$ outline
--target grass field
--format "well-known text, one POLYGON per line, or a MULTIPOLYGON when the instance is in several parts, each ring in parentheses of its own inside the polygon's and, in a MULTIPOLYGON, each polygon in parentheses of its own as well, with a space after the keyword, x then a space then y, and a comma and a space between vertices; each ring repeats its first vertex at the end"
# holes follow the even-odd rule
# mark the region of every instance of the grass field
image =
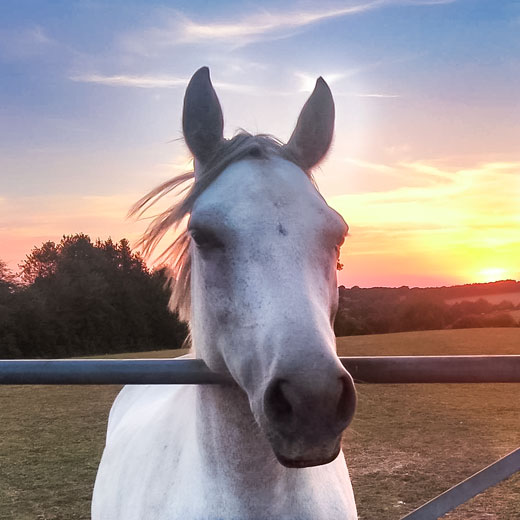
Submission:
MULTIPOLYGON (((350 469, 361 520, 395 520, 514 449, 520 446, 520 384, 467 385, 358 385, 359 401, 358 412, 344 439, 344 449, 350 469)), ((387 355, 520 354, 520 328, 506 329, 479 329, 449 330, 338 338, 339 355, 387 355)), ((520 474, 468 502, 444 518, 455 520, 520 520, 520 474)))
MULTIPOLYGON (((359 387, 359 408, 352 426, 345 435, 344 447, 362 520, 395 520, 435 495, 520 445, 520 385, 365 385, 359 387)), ((103 445, 108 411, 120 387, 30 387, 15 386, 0 388, 0 520, 88 520, 91 491, 103 445)), ((520 354, 520 329, 466 329, 338 338, 339 355, 520 354)), ((468 503, 446 518, 461 520, 520 519, 520 477, 516 476, 468 503)), ((164 357, 175 355, 170 351, 143 353, 142 357, 164 357)), ((141 357, 133 354, 125 357, 141 357)))

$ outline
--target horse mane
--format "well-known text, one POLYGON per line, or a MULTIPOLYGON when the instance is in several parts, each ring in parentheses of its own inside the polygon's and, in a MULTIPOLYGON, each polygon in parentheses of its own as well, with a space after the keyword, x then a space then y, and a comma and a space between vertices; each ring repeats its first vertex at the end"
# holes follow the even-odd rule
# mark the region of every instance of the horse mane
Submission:
MULTIPOLYGON (((184 197, 164 211, 155 216, 137 243, 137 247, 142 247, 143 255, 148 258, 157 247, 168 230, 179 231, 177 238, 160 253, 158 260, 168 264, 168 277, 171 294, 169 305, 170 310, 177 313, 181 320, 190 321, 191 289, 190 277, 191 273, 190 236, 187 230, 187 218, 191 213, 194 203, 207 187, 231 164, 244 158, 266 159, 272 156, 280 156, 302 167, 280 140, 265 134, 253 135, 241 130, 237 135, 228 140, 223 140, 211 159, 207 161, 207 165, 197 165, 197 173, 192 171, 184 173, 159 185, 143 197, 131 209, 128 215, 140 217, 162 198, 177 188, 181 188, 179 194, 185 193, 184 197)), ((307 172, 312 181, 312 176, 307 172)))

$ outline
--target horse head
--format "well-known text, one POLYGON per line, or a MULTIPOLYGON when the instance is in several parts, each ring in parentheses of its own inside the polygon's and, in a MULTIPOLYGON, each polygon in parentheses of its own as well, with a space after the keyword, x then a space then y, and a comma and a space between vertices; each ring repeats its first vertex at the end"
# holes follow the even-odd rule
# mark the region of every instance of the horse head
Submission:
POLYGON ((352 418, 357 400, 352 379, 337 357, 333 324, 338 302, 336 267, 340 248, 349 228, 340 215, 329 207, 314 185, 310 171, 323 159, 331 144, 334 124, 334 102, 327 83, 321 78, 302 110, 293 133, 286 145, 266 135, 253 136, 243 132, 228 140, 223 137, 223 117, 220 103, 211 83, 208 68, 201 68, 191 79, 184 99, 183 128, 185 140, 194 157, 195 168, 193 188, 173 212, 165 213, 148 234, 149 243, 157 240, 168 225, 189 215, 187 230, 178 240, 176 283, 172 303, 185 319, 189 313, 192 338, 197 357, 202 358, 212 370, 229 375, 247 395, 254 418, 267 438, 279 462, 288 467, 304 467, 325 464, 336 458, 341 448, 341 434, 352 418))

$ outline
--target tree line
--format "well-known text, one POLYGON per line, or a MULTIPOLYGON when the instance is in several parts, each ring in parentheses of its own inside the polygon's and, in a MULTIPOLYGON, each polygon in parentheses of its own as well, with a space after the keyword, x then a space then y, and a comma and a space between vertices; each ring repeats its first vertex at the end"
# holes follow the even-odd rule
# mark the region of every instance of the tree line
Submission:
POLYGON ((504 293, 520 294, 520 282, 505 281, 492 284, 473 284, 465 286, 434 288, 370 288, 366 289, 355 287, 348 289, 342 286, 339 290, 339 307, 335 323, 336 336, 360 335, 422 330, 434 330, 456 328, 495 327, 515 327, 520 325, 510 312, 520 308, 520 304, 515 305, 504 293), (497 304, 493 304, 484 298, 487 294, 504 294, 504 300, 497 304), (457 297, 474 297, 479 295, 485 296, 474 301, 466 300, 450 304, 445 301, 457 297))
MULTIPOLYGON (((85 233, 63 237, 59 244, 50 241, 32 249, 20 266, 20 272, 15 276, 0 259, 0 358, 65 357, 182 347, 187 336, 187 328, 168 308, 167 274, 164 269, 149 270, 139 254, 132 252, 127 239, 116 243, 111 240, 93 242, 85 233)), ((497 283, 434 288, 339 288, 339 306, 334 329, 338 336, 452 328, 520 326, 510 311, 520 308, 507 299, 507 293, 520 295, 520 282, 506 281, 497 283), (504 295, 504 302, 493 304, 484 298, 449 304, 445 300, 498 293, 504 295)))
POLYGON ((150 271, 140 256, 132 251, 126 239, 116 243, 111 240, 93 242, 85 233, 63 237, 59 244, 49 241, 33 249, 20 266, 20 272, 17 277, 0 261, 0 358, 62 357, 92 355, 117 352, 173 348, 181 347, 187 335, 187 327, 168 311, 167 277, 164 269, 150 271))

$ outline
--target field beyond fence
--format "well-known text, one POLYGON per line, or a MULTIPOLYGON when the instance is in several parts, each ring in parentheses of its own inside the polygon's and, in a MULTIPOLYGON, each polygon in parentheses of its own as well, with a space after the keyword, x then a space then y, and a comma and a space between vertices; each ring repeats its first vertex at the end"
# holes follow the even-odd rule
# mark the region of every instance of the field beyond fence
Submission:
MULTIPOLYGON (((353 423, 345 435, 344 446, 358 505, 360 520, 396 520, 419 505, 520 445, 520 385, 515 384, 462 385, 359 385, 359 408, 353 423)), ((0 387, 0 519, 8 520, 86 520, 90 518, 90 499, 97 466, 103 447, 108 412, 119 387, 50 387, 0 387)), ((520 328, 501 329, 472 329, 433 331, 338 338, 338 353, 345 356, 380 355, 520 354, 520 328)), ((520 518, 520 477, 516 476, 471 501, 445 517, 453 520, 510 519, 520 518)), ((168 357, 178 355, 182 351, 158 351, 111 357, 168 357)))

